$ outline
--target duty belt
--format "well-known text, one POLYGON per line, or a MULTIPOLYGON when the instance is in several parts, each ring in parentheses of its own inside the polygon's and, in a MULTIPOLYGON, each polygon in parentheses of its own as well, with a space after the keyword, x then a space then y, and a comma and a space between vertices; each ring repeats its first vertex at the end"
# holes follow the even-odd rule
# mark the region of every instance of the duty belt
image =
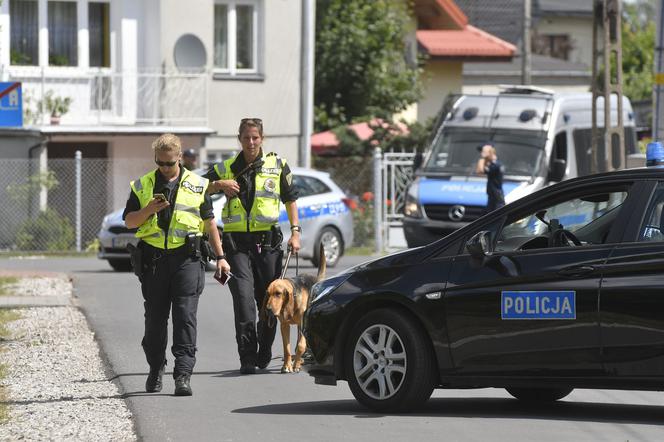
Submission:
POLYGON ((157 248, 146 243, 145 244, 145 249, 151 257, 159 259, 159 257, 171 255, 189 255, 190 253, 189 249, 185 246, 181 246, 174 249, 163 249, 157 248))

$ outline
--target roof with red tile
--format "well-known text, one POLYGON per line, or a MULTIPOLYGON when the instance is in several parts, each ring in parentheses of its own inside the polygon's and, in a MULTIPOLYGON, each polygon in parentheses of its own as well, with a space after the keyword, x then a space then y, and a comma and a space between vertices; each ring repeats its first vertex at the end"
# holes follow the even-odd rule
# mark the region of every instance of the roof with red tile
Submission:
POLYGON ((512 44, 498 38, 471 25, 467 25, 463 30, 418 30, 416 34, 418 42, 426 51, 431 57, 458 58, 509 58, 514 56, 517 48, 512 44))
MULTIPOLYGON (((339 141, 332 130, 325 131, 313 134, 311 138, 311 148, 314 153, 321 154, 336 152, 339 145, 339 141)), ((348 127, 354 131, 360 140, 366 140, 372 136, 374 131, 367 122, 362 122, 349 125, 348 127)), ((397 122, 396 125, 402 134, 407 134, 409 131, 407 126, 401 122, 397 122)), ((377 119, 372 121, 371 124, 374 125, 381 123, 381 120, 377 119)))

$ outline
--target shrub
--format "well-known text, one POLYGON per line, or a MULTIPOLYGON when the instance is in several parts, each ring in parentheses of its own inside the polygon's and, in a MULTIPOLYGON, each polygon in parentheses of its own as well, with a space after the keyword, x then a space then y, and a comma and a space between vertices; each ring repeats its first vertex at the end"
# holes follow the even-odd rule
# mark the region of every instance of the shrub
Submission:
POLYGON ((354 226, 354 237, 353 246, 357 247, 368 246, 372 246, 374 243, 374 234, 375 230, 374 219, 374 209, 373 194, 370 192, 364 192, 359 200, 354 204, 352 209, 354 226))
POLYGON ((41 212, 36 218, 27 220, 22 224, 17 233, 16 240, 16 245, 19 250, 36 250, 59 251, 70 250, 74 243, 75 233, 70 221, 65 217, 59 215, 55 210, 48 209, 41 212))

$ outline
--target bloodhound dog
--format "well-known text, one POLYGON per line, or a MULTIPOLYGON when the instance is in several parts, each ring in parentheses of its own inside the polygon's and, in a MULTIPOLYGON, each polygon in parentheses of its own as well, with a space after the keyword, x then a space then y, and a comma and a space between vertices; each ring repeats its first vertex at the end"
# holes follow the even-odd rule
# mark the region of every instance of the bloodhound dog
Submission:
POLYGON ((305 274, 291 278, 276 279, 267 287, 267 294, 264 304, 266 309, 279 319, 283 345, 284 361, 281 371, 283 373, 299 372, 303 361, 302 357, 306 349, 306 340, 301 331, 303 317, 309 302, 310 293, 313 284, 325 278, 326 268, 326 259, 323 246, 321 243, 319 265, 317 276, 305 274), (290 325, 298 325, 298 337, 295 357, 293 362, 290 341, 290 325))

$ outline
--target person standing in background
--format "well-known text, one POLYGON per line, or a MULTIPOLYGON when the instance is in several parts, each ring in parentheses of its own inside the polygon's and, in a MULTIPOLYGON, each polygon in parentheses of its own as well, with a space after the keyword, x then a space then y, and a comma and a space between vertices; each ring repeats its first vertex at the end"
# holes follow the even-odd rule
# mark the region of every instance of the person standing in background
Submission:
POLYGON ((495 147, 490 143, 486 143, 478 147, 480 153, 480 157, 476 165, 476 173, 482 175, 487 175, 487 180, 486 191, 488 198, 487 213, 491 212, 505 205, 504 193, 502 187, 504 171, 504 167, 498 159, 495 147))

